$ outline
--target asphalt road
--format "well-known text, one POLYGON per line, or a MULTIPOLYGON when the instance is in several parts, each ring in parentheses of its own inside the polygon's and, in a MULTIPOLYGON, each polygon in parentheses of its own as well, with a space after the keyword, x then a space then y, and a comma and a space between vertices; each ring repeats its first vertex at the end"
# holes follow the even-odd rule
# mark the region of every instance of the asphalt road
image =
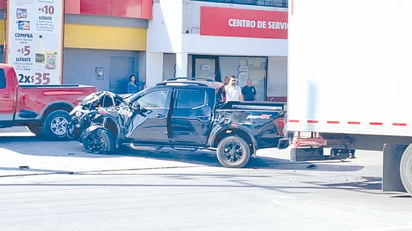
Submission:
POLYGON ((84 153, 79 143, 73 141, 53 142, 38 139, 24 129, 0 129, 0 203, 2 210, 0 217, 0 230, 186 230, 332 230, 412 230, 412 198, 404 192, 381 192, 382 152, 358 151, 356 159, 293 163, 289 161, 289 150, 266 149, 258 151, 258 158, 252 160, 244 169, 232 169, 221 167, 213 153, 165 150, 123 151, 110 155, 101 155, 84 153))

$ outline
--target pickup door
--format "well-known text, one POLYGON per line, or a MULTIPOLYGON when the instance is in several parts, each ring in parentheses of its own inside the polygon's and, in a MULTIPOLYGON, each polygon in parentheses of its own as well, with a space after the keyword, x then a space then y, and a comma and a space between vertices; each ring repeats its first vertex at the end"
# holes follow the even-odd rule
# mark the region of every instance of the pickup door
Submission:
POLYGON ((15 97, 16 91, 15 86, 12 86, 13 81, 7 82, 6 75, 4 69, 0 69, 0 121, 12 121, 13 119, 14 112, 15 108, 15 97))
POLYGON ((214 94, 213 89, 204 89, 176 88, 174 105, 171 117, 170 129, 171 135, 171 145, 188 145, 201 146, 206 144, 211 129, 214 106, 214 94))
POLYGON ((161 89, 149 90, 143 95, 136 99, 137 100, 133 103, 141 108, 140 113, 136 114, 133 118, 133 122, 130 127, 129 125, 126 137, 131 139, 135 142, 140 143, 150 143, 165 144, 169 143, 168 132, 167 126, 168 122, 167 117, 168 117, 170 101, 171 89, 163 88, 159 88, 161 89))

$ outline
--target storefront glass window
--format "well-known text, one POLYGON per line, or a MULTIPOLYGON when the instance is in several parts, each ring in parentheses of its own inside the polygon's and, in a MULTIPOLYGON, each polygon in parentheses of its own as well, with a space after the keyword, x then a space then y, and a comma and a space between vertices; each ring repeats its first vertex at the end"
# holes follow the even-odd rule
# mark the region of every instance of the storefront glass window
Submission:
POLYGON ((238 78, 237 84, 241 87, 245 86, 247 79, 252 80, 253 86, 255 86, 257 93, 257 101, 264 101, 266 98, 266 90, 267 62, 267 58, 261 57, 219 57, 219 61, 220 71, 222 79, 224 79, 224 76, 234 75, 238 78))
MULTIPOLYGON (((256 88, 258 101, 266 101, 267 97, 267 81, 268 59, 267 57, 228 56, 218 56, 196 55, 189 55, 188 75, 187 79, 206 80, 204 79, 219 81, 223 82, 225 76, 235 75, 238 78, 237 84, 241 87, 245 86, 247 79, 252 80, 252 84, 256 88)), ((175 65, 175 55, 171 54, 164 55, 164 73, 163 80, 165 80, 171 76, 174 76, 174 72, 173 68, 175 65)))

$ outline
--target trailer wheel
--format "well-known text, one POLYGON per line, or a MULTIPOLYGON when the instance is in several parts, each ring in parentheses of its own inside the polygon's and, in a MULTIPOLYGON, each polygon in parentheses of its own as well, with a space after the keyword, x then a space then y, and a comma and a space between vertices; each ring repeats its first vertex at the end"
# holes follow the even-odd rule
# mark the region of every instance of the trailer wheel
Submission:
POLYGON ((86 152, 99 154, 110 153, 114 152, 115 148, 115 140, 112 134, 108 129, 104 128, 98 128, 91 131, 86 131, 82 136, 82 137, 81 141, 86 152))
POLYGON ((71 118, 68 112, 64 110, 56 110, 47 115, 43 123, 43 134, 49 139, 63 139, 67 138, 67 130, 68 132, 67 126, 71 118))
POLYGON ((243 139, 237 136, 230 136, 223 139, 219 142, 216 152, 218 160, 223 166, 231 168, 240 168, 246 165, 250 158, 251 152, 247 142, 243 139))
POLYGON ((410 144, 405 150, 403 153, 400 163, 400 174, 403 185, 407 192, 412 195, 412 144, 410 144))

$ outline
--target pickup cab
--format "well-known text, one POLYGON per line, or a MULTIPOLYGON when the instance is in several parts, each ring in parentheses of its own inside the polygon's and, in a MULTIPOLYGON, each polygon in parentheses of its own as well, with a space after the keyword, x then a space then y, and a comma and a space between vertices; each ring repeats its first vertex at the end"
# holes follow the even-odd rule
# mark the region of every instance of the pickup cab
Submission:
POLYGON ((289 139, 284 131, 284 124, 285 108, 283 103, 263 102, 235 102, 221 103, 217 93, 219 88, 223 87, 221 83, 202 81, 167 81, 125 98, 110 92, 98 92, 89 96, 71 112, 72 117, 70 131, 73 137, 78 138, 87 152, 96 153, 110 153, 120 146, 126 144, 136 149, 141 146, 162 147, 170 147, 176 149, 194 150, 201 149, 211 149, 216 151, 218 161, 225 167, 242 167, 247 164, 251 156, 254 157, 258 149, 271 147, 286 148, 289 144, 289 139))
POLYGON ((34 133, 50 139, 62 139, 67 137, 67 125, 70 119, 69 112, 86 96, 96 91, 96 88, 91 86, 71 85, 28 85, 20 86, 14 68, 7 64, 0 64, 0 128, 15 126, 26 126, 34 133))

